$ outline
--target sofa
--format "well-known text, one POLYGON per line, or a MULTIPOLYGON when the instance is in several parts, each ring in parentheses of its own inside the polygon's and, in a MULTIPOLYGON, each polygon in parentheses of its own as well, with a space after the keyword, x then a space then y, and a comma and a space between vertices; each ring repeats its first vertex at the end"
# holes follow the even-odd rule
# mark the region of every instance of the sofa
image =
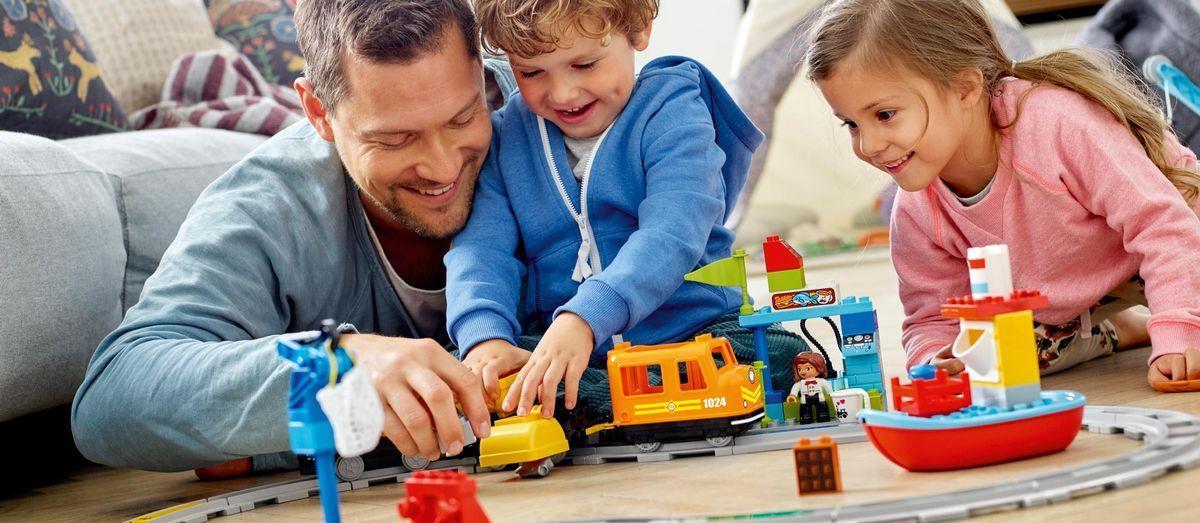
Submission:
POLYGON ((136 302, 146 279, 154 270, 201 190, 265 140, 265 136, 210 129, 188 128, 115 133, 55 141, 27 134, 0 131, 0 296, 6 305, 0 328, 0 398, 0 422, 71 402, 91 356, 101 339, 119 324, 126 310, 136 302))

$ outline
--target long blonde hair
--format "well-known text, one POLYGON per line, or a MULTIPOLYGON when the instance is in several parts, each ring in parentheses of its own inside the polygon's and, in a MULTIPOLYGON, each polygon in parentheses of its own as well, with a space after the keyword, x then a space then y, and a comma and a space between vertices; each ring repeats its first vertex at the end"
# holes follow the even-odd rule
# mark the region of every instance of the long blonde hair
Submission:
MULTIPOLYGON (((1152 162, 1180 192, 1187 202, 1193 202, 1200 190, 1200 174, 1171 165, 1165 143, 1170 130, 1158 106, 1141 91, 1122 65, 1109 53, 1092 49, 1060 50, 1022 61, 1014 61, 1008 58, 990 24, 987 12, 979 0, 839 0, 829 3, 810 33, 806 61, 809 80, 816 81, 827 79, 838 65, 848 60, 872 68, 902 65, 942 87, 949 87, 961 73, 976 69, 981 70, 986 92, 994 92, 1003 78, 1010 76, 1043 85, 1053 85, 1074 91, 1106 108, 1133 133, 1152 162)), ((995 129, 1003 129, 1016 123, 1021 110, 1018 102, 1017 117, 1003 127, 993 119, 995 129)))

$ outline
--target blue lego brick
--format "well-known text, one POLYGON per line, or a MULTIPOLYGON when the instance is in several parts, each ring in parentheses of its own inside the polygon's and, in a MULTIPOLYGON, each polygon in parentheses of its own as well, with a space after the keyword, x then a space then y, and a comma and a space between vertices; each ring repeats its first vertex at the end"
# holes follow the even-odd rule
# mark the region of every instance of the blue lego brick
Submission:
POLYGON ((845 366, 845 374, 871 374, 878 373, 880 369, 876 359, 876 361, 861 362, 857 361, 848 362, 845 366))
POLYGON ((848 376, 853 375, 866 375, 879 374, 879 370, 877 365, 847 365, 843 373, 848 376))
MULTIPOLYGON (((830 305, 810 307, 781 311, 773 311, 768 307, 761 308, 753 314, 740 316, 739 321, 741 326, 749 328, 764 326, 777 322, 786 322, 825 317, 853 315, 857 313, 869 313, 873 319, 874 311, 873 305, 868 298, 845 297, 842 303, 830 305)), ((873 332, 873 328, 865 332, 873 332)))
POLYGON ((867 333, 858 333, 843 335, 842 341, 843 345, 864 345, 874 343, 878 334, 878 333, 874 331, 867 333))
POLYGON ((851 345, 843 346, 842 352, 844 357, 847 358, 858 356, 874 356, 878 352, 874 344, 869 344, 865 345, 851 345))
POLYGON ((843 337, 862 334, 874 334, 877 330, 876 314, 873 308, 871 310, 862 312, 850 312, 842 314, 841 319, 843 337))
POLYGON ((775 403, 767 403, 765 407, 766 417, 776 420, 784 420, 783 406, 782 403, 777 402, 775 403))

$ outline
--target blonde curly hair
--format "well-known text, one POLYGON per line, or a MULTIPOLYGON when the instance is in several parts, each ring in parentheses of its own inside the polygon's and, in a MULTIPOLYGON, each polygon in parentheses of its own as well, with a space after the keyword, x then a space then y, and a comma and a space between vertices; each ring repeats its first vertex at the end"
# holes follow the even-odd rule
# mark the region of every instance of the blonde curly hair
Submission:
POLYGON ((483 48, 492 55, 504 53, 530 57, 554 51, 567 28, 573 28, 582 36, 607 41, 615 31, 628 36, 644 30, 658 14, 660 0, 474 0, 475 13, 481 29, 483 48))

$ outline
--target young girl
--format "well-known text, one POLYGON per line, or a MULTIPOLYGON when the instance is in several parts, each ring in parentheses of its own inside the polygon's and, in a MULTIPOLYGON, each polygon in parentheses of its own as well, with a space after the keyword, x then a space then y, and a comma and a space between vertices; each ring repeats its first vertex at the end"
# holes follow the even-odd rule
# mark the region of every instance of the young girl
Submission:
POLYGON ((1002 243, 1009 245, 1016 287, 1038 289, 1049 296, 1051 307, 1037 312, 1039 357, 1046 374, 1119 349, 1152 341, 1149 383, 1200 378, 1200 222, 1196 215, 1198 181, 1196 156, 1178 143, 1158 110, 1110 60, 1095 52, 1061 51, 1024 61, 1011 60, 1004 54, 979 0, 844 0, 831 4, 813 29, 807 59, 808 73, 849 131, 857 157, 890 174, 901 188, 892 219, 892 254, 906 315, 903 338, 909 366, 931 362, 956 373, 964 367, 950 356, 949 346, 958 332, 956 321, 940 317, 940 305, 950 296, 970 294, 963 261, 968 247, 1002 243), (1139 302, 1150 306, 1150 318, 1125 309, 1139 302))

